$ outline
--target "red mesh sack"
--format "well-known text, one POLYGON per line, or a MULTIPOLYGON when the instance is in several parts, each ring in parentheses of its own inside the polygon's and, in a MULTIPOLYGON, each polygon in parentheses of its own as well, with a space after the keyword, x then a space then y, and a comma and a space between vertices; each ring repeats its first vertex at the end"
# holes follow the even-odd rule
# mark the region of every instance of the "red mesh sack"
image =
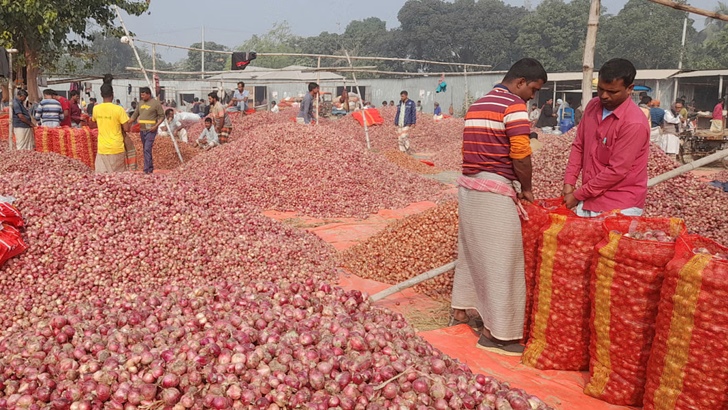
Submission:
POLYGON ((647 368, 647 379, 643 403, 645 410, 701 409, 726 409, 728 405, 728 311, 728 249, 708 239, 693 234, 677 238, 675 256, 668 264, 662 289, 655 329, 655 336, 647 368))
POLYGON ((528 215, 528 220, 521 220, 524 255, 524 259, 526 291, 526 302, 524 322, 523 343, 528 341, 530 333, 533 302, 533 294, 535 286, 535 279, 538 257, 538 249, 543 232, 550 222, 549 212, 557 209, 564 203, 562 198, 539 200, 533 203, 523 201, 524 208, 528 215))
POLYGON ((591 272, 590 379, 585 388, 585 393, 613 404, 633 406, 642 406, 647 364, 654 335, 654 327, 665 269, 675 252, 675 239, 687 230, 682 219, 674 218, 649 218, 617 216, 605 220, 604 229, 609 237, 597 245, 598 258, 591 272))
POLYGON ((550 370, 582 370, 588 367, 590 301, 589 294, 590 267, 594 258, 594 246, 605 237, 602 227, 606 215, 594 218, 580 218, 570 211, 562 209, 550 213, 550 223, 543 233, 539 247, 539 259, 535 277, 534 301, 530 337, 522 358, 524 364, 541 369, 550 370))

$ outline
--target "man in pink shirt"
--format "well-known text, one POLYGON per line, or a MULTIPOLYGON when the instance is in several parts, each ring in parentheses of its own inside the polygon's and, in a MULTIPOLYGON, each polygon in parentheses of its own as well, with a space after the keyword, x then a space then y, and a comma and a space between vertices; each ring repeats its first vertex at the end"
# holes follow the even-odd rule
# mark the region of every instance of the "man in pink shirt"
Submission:
POLYGON ((631 61, 617 58, 604 63, 599 72, 597 96, 588 103, 574 141, 565 174, 563 193, 566 206, 575 209, 579 216, 591 217, 607 211, 618 210, 627 215, 640 216, 643 211, 647 190, 647 170, 650 140, 650 127, 642 111, 630 98, 634 85, 636 70, 631 61), (580 173, 582 177, 582 185, 578 188, 574 187, 580 173))
POLYGON ((723 115, 724 103, 722 97, 718 102, 714 108, 712 117, 711 126, 711 132, 719 132, 723 131, 723 115))

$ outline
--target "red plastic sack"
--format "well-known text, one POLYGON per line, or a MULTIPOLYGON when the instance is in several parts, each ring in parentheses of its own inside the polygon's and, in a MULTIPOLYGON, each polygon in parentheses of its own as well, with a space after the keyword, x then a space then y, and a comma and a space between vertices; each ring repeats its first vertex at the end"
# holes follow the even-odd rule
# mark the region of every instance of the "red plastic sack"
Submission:
POLYGON ((10 204, 5 202, 0 202, 0 224, 5 223, 13 226, 17 228, 21 228, 24 226, 24 222, 22 218, 20 213, 17 208, 10 204))
POLYGON ((356 111, 350 115, 360 123, 360 125, 364 126, 364 118, 366 118, 366 122, 367 126, 382 125, 384 121, 381 115, 377 109, 366 109, 364 110, 356 111))
POLYGON ((609 238, 600 242, 595 248, 599 256, 591 272, 590 379, 584 390, 587 394, 613 404, 631 406, 642 406, 647 366, 654 335, 654 327, 666 265, 672 260, 675 252, 675 239, 686 231, 685 223, 681 219, 629 217, 620 215, 606 219, 603 227, 609 238), (664 233, 659 239, 651 234, 645 238, 642 234, 656 231, 664 233))
POLYGON ((521 221, 525 268, 526 298, 526 304, 524 322, 523 343, 527 342, 530 336, 531 324, 536 272, 538 257, 538 249, 543 232, 550 222, 549 212, 559 208, 563 202, 562 198, 539 200, 534 203, 523 202, 523 205, 528 215, 528 220, 521 221))
POLYGON ((649 410, 698 409, 725 409, 728 405, 728 299, 728 249, 711 240, 695 235, 687 235, 677 239, 675 257, 668 263, 655 326, 656 330, 647 369, 647 380, 644 398, 644 409, 649 410), (717 253, 725 255, 721 257, 712 256, 717 253))
POLYGON ((8 260, 22 253, 27 249, 27 245, 23 241, 20 233, 18 229, 8 224, 4 224, 0 223, 0 267, 8 260))
POLYGON ((594 246, 605 237, 602 227, 604 220, 609 214, 593 218, 582 218, 563 208, 550 213, 550 223, 543 233, 538 253, 539 259, 535 279, 534 301, 530 337, 522 358, 524 364, 544 370, 582 370, 588 367, 590 301, 589 296, 590 267, 594 259, 594 246))

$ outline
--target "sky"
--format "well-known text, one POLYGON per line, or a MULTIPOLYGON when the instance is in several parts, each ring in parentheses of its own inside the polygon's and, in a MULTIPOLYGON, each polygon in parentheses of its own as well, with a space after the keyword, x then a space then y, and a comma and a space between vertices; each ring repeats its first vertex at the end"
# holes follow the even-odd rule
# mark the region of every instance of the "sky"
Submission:
MULTIPOLYGON (((406 0, 368 0, 362 1, 340 0, 262 0, 256 1, 230 0, 151 0, 149 12, 141 16, 125 16, 124 21, 129 29, 141 40, 184 46, 201 41, 204 26, 205 41, 211 41, 231 47, 241 44, 253 35, 266 33, 277 23, 287 21, 295 35, 313 36, 325 31, 341 34, 349 22, 370 17, 377 17, 387 22, 387 28, 398 27, 397 13, 406 0)), ((174 62, 187 57, 187 51, 157 46, 157 51, 167 62, 174 62)), ((626 0, 602 0, 602 5, 611 14, 616 14, 625 4, 626 0)), ((717 0, 689 0, 690 5, 710 10, 716 8, 717 0)), ((539 0, 504 0, 509 4, 521 6, 526 2, 532 7, 538 6, 539 0)), ((703 19, 693 15, 698 29, 702 28, 703 19)))

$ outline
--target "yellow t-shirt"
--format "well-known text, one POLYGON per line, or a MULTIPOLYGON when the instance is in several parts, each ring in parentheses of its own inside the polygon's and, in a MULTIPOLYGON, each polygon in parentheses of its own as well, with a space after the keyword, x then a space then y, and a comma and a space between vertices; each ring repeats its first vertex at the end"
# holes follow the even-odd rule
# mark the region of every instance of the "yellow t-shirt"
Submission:
POLYGON ((105 102, 95 106, 93 112, 93 117, 97 124, 98 128, 98 154, 107 155, 113 155, 125 152, 124 142, 121 125, 125 124, 129 119, 128 115, 122 107, 112 103, 105 102))

